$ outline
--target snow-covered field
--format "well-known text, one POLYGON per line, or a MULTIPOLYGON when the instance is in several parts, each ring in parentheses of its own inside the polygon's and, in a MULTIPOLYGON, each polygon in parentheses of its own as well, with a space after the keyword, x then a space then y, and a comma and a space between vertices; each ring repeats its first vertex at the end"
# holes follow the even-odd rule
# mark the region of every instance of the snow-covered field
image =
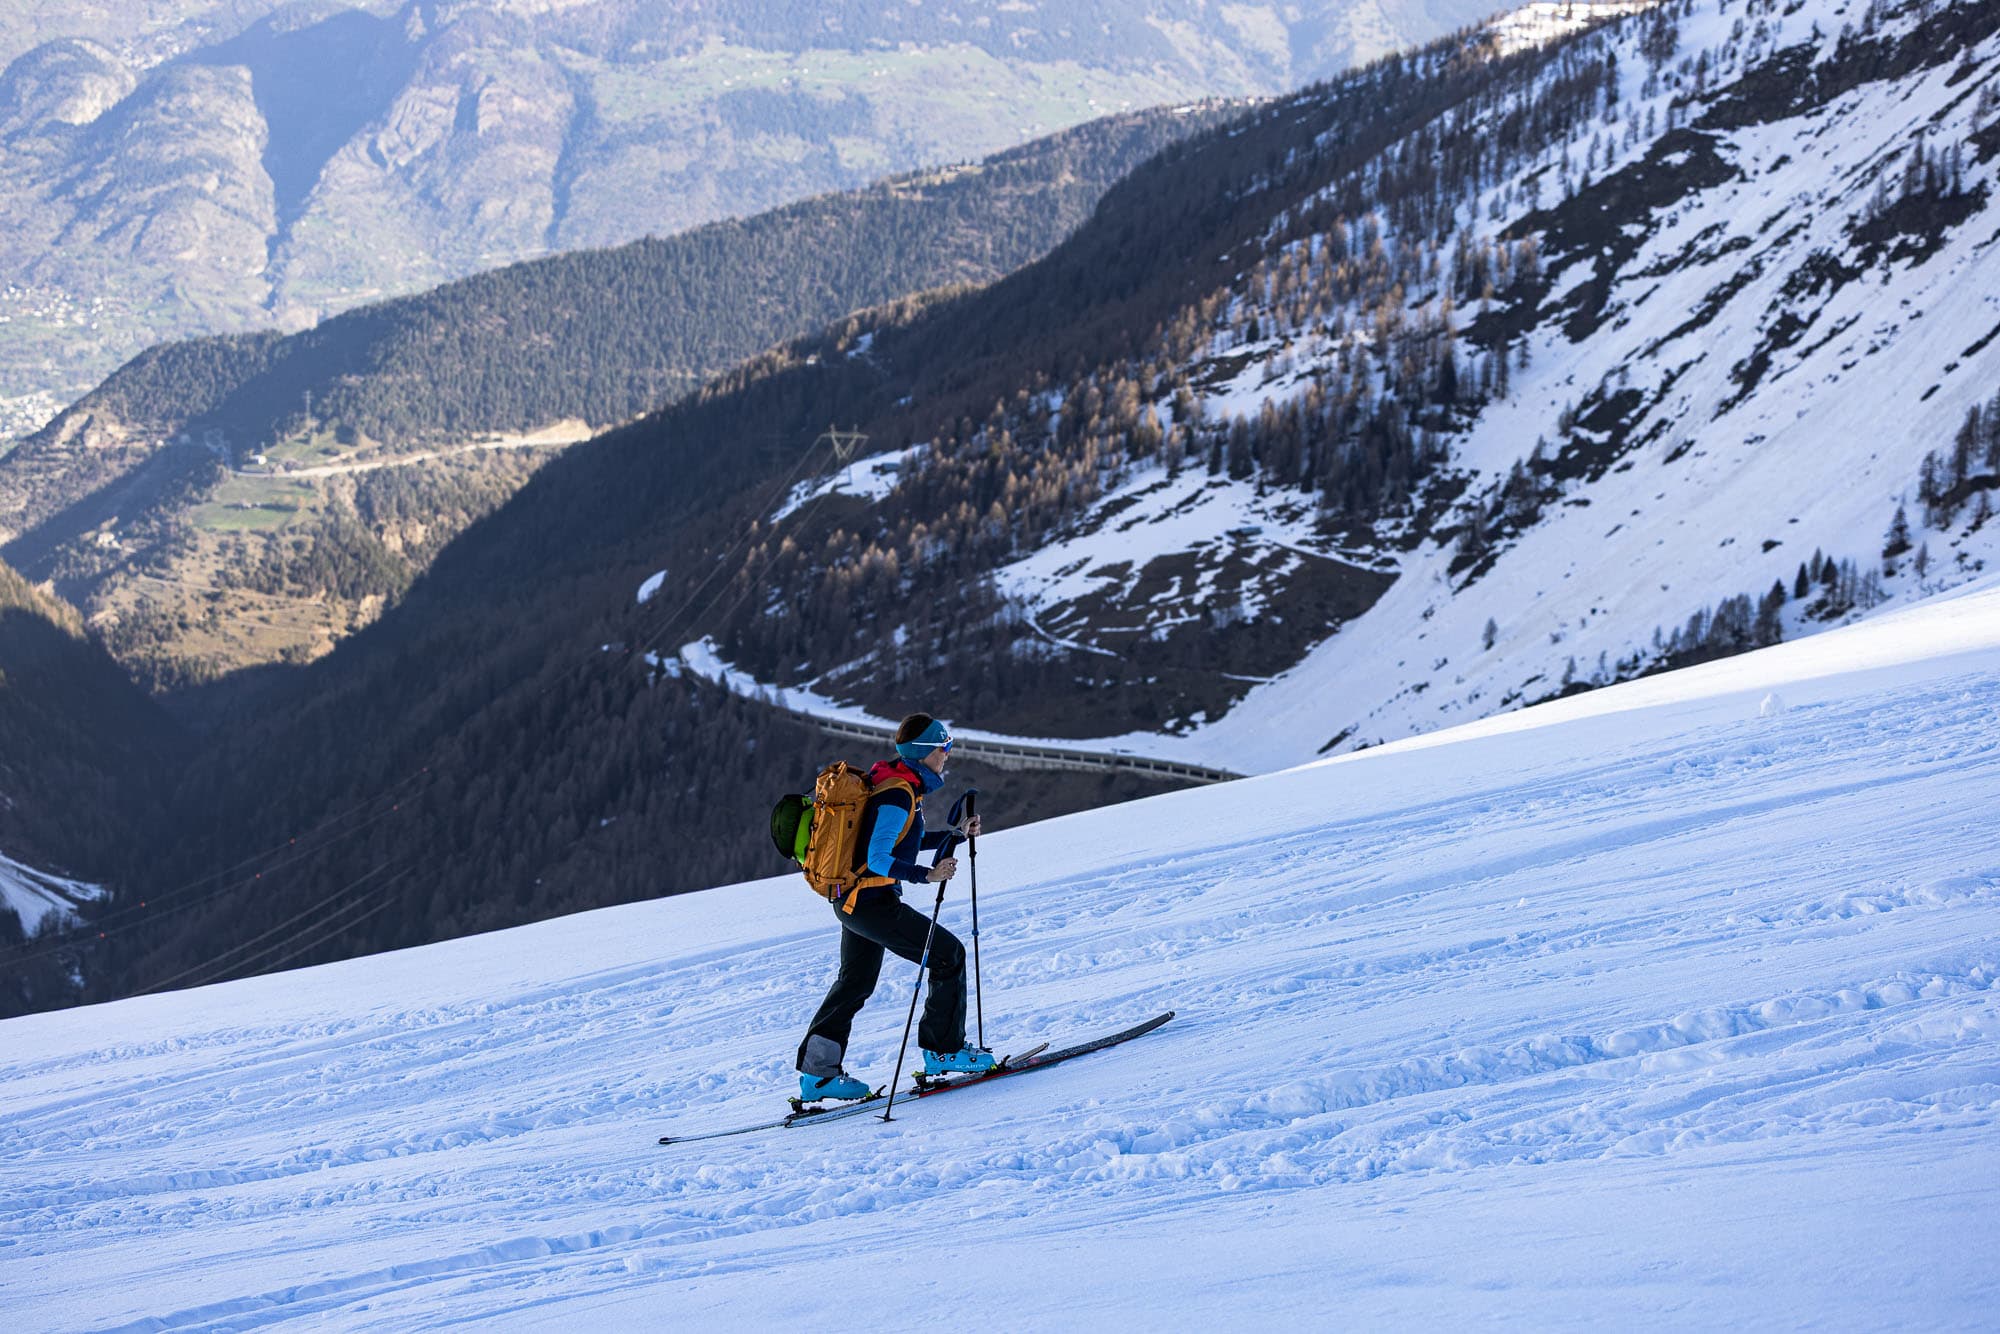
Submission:
MULTIPOLYGON (((1172 1007, 1177 1020, 1127 1048, 872 1119, 662 1149, 655 1137, 779 1111, 799 1033, 832 969, 828 910, 791 879, 738 886, 318 969, 0 1024, 0 1290, 9 1328, 671 1328, 949 1319, 964 1303, 1006 1328, 1203 1327, 1274 1318, 1338 1326, 1480 1322, 1542 1327, 1991 1327, 2000 1297, 1991 1239, 2000 1175, 2000 589, 1990 585, 1816 639, 1293 771, 990 835, 980 849, 986 1026, 996 1048, 1085 1037, 1172 1007)), ((857 1031, 856 1070, 888 1077, 912 971, 893 962, 857 1031)))

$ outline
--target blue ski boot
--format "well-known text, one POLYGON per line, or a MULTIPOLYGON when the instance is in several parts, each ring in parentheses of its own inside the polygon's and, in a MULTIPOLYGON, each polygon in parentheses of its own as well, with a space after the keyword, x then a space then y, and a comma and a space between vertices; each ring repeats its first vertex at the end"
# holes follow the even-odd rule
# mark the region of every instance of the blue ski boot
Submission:
POLYGON ((984 1074, 994 1069, 997 1063, 990 1050, 968 1046, 952 1053, 942 1053, 924 1050, 924 1073, 928 1078, 952 1073, 984 1074))
POLYGON ((871 1088, 843 1072, 834 1076, 824 1078, 801 1074, 800 1081, 800 1101, 813 1101, 822 1099, 855 1100, 866 1098, 871 1095, 871 1088))

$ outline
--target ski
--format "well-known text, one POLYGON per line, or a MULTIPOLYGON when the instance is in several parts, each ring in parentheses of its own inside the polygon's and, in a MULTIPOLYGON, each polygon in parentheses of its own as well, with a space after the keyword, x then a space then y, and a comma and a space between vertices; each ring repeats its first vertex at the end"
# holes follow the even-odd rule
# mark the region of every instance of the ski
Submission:
MULTIPOLYGON (((887 1085, 878 1087, 866 1097, 828 1106, 809 1106, 796 1097, 789 1100, 794 1111, 781 1118, 728 1129, 677 1136, 662 1136, 657 1143, 662 1145, 686 1143, 786 1128, 804 1123, 843 1119, 887 1101, 887 1085)), ((1007 1069, 1012 1061, 1035 1055, 1047 1048, 1046 1042, 1015 1057, 1011 1056, 1002 1061, 996 1069, 1007 1069)))
MULTIPOLYGON (((1166 1024, 1175 1014, 1170 1010, 1143 1023, 1117 1033, 1050 1052, 1047 1042, 1005 1059, 991 1071, 982 1074, 919 1080, 918 1087, 898 1099, 923 1099, 1001 1078, 1041 1069, 1137 1038, 1166 1024)), ((859 1100, 830 1107, 803 1107, 783 1117, 727 1129, 659 1137, 659 1145, 675 1145, 847 1119, 866 1112, 887 1101, 887 1091, 884 1087, 859 1100)))
POLYGON ((662 1145, 688 1143, 787 1128, 792 1126, 842 1118, 880 1104, 886 1100, 886 1087, 863 1098, 829 1107, 802 1107, 780 1118, 731 1128, 680 1135, 661 1136, 657 1142, 662 1145))
POLYGON ((904 1097, 925 1098, 1005 1077, 1045 1068, 1137 1038, 1162 1026, 1173 1018, 1175 1012, 1168 1011, 1132 1028, 1113 1034, 1052 1052, 1045 1052, 1047 1043, 1000 1065, 987 1073, 943 1080, 925 1080, 919 1076, 916 1091, 904 1097))

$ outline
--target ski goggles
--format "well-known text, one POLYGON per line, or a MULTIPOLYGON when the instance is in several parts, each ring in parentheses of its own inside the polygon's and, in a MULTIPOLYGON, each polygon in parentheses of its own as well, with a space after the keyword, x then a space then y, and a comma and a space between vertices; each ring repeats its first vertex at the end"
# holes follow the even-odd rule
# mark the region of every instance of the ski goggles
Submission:
POLYGON ((911 741, 897 744, 896 749, 898 756, 914 764, 933 752, 941 752, 948 755, 953 745, 953 739, 945 725, 940 721, 934 720, 924 733, 911 741))

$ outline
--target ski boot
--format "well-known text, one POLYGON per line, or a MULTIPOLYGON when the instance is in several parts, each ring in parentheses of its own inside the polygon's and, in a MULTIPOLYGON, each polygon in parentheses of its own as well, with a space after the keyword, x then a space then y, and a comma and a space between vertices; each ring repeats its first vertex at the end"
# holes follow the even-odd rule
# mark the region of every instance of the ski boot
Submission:
POLYGON ((924 1050, 924 1077, 933 1078, 948 1074, 961 1073, 978 1075, 991 1072, 998 1065, 990 1050, 968 1046, 950 1054, 924 1050))
POLYGON ((834 1076, 821 1078, 805 1074, 800 1075, 800 1095, 796 1101, 802 1103, 824 1099, 846 1101, 862 1099, 870 1096, 872 1090, 867 1085, 842 1072, 834 1076))

